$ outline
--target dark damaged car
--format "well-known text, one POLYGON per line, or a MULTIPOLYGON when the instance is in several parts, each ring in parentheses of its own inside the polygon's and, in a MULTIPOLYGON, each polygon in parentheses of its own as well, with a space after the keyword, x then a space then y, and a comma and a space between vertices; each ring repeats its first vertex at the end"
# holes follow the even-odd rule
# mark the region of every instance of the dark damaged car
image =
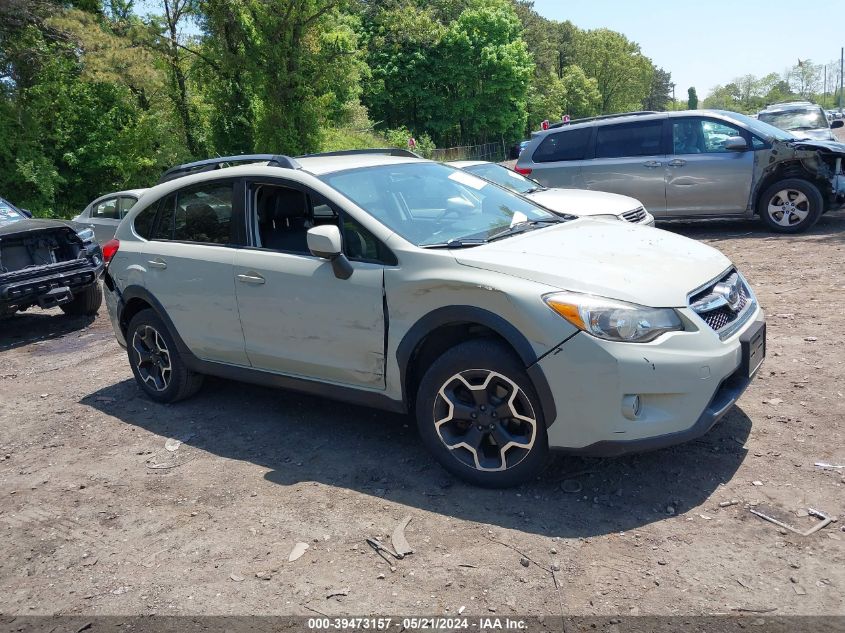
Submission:
POLYGON ((56 220, 34 219, 10 203, 0 197, 0 318, 36 306, 46 309, 58 306, 69 316, 94 315, 101 305, 103 295, 98 281, 103 268, 103 254, 90 228, 56 220))
POLYGON ((788 132, 739 113, 714 110, 667 112, 639 112, 586 119, 535 133, 530 145, 521 154, 515 169, 548 187, 590 189, 627 195, 640 200, 656 220, 678 219, 760 217, 772 231, 795 233, 810 229, 824 212, 841 208, 845 202, 845 176, 843 172, 845 144, 830 141, 798 139, 788 132))

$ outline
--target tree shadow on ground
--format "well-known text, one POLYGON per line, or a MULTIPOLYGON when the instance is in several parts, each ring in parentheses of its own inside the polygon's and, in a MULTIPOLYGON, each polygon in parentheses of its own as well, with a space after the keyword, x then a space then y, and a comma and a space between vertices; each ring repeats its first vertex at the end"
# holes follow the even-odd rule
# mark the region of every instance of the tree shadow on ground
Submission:
POLYGON ((81 403, 163 437, 180 436, 190 429, 193 436, 185 443, 226 459, 245 460, 269 469, 264 479, 284 487, 307 481, 352 490, 430 512, 548 536, 587 537, 637 528, 703 503, 723 484, 731 479, 746 456, 745 444, 752 422, 737 406, 703 438, 680 446, 649 453, 605 460, 557 456, 539 479, 510 490, 487 490, 464 484, 447 473, 424 451, 411 418, 295 393, 209 378, 203 390, 191 400, 173 405, 159 405, 146 399, 130 379, 82 397, 81 403), (565 493, 560 484, 565 479, 575 480, 582 489, 577 493, 565 493))

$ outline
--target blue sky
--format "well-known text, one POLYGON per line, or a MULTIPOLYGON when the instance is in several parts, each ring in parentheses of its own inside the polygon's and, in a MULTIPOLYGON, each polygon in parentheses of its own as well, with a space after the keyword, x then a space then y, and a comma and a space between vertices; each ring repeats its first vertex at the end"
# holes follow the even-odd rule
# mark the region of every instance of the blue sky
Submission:
POLYGON ((535 10, 546 18, 569 21, 584 29, 609 28, 620 32, 640 44, 643 51, 655 64, 668 70, 677 86, 675 96, 685 98, 688 86, 695 86, 701 99, 717 84, 725 84, 735 77, 749 73, 760 76, 773 72, 782 73, 800 58, 822 63, 837 61, 836 74, 841 46, 845 45, 845 25, 842 0, 825 0, 806 4, 792 0, 710 0, 706 3, 687 0, 595 0, 576 2, 563 2, 559 0, 535 0, 535 10))

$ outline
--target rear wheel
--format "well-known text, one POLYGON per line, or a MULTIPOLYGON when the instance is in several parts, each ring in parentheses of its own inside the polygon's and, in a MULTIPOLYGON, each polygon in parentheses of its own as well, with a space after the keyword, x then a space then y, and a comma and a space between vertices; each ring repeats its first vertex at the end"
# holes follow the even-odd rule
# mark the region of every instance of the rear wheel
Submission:
POLYGON ((102 303, 103 295, 99 282, 95 282, 93 285, 74 295, 70 302, 60 305, 60 307, 65 314, 71 316, 92 316, 97 313, 102 303))
POLYGON ((818 188, 811 182, 800 179, 786 179, 775 183, 764 191, 758 202, 758 213, 766 225, 775 232, 788 233, 796 233, 805 231, 814 225, 822 214, 824 207, 824 199, 818 188))
POLYGON ((538 474, 548 460, 548 439, 540 405, 532 384, 520 362, 506 347, 494 341, 479 339, 463 343, 447 351, 428 368, 419 386, 416 409, 417 424, 424 443, 443 466, 453 474, 474 484, 489 487, 508 487, 524 482, 538 474))
POLYGON ((203 376, 189 370, 180 357, 174 341, 163 321, 151 308, 140 312, 133 317, 127 330, 127 352, 131 368, 137 383, 147 396, 156 401, 164 403, 172 403, 189 397, 199 390, 203 381, 203 376))

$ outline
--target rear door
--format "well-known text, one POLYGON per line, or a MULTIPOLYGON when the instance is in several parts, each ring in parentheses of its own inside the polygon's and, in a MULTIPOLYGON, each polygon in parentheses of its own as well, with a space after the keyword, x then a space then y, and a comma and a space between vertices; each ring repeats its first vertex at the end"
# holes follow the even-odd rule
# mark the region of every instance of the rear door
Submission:
POLYGON ((358 387, 384 389, 385 314, 383 289, 384 267, 392 258, 388 250, 365 229, 318 193, 298 183, 277 179, 252 181, 248 186, 248 224, 250 228, 250 247, 237 250, 234 269, 237 300, 248 358, 254 368, 287 375, 358 387), (312 255, 307 248, 306 231, 313 225, 338 224, 342 231, 345 253, 353 266, 353 274, 347 279, 336 278, 330 261, 312 255))
MULTIPOLYGON (((238 365, 248 365, 235 297, 233 261, 238 248, 243 242, 243 182, 238 180, 218 180, 187 187, 172 193, 161 201, 153 226, 140 229, 148 233, 149 241, 143 245, 141 262, 144 269, 144 285, 162 305, 188 348, 200 359, 238 365)), ((139 230, 137 218, 134 229, 139 230)))
POLYGON ((753 173, 754 155, 751 135, 745 130, 721 120, 702 117, 680 117, 669 120, 672 148, 672 154, 665 164, 667 215, 683 217, 744 214, 749 200, 753 173), (747 151, 727 151, 724 146, 727 139, 736 136, 743 137, 748 145, 747 151))
POLYGON ((626 195, 638 199, 657 218, 666 214, 665 165, 667 161, 663 141, 664 118, 613 124, 601 123, 596 126, 594 158, 585 162, 581 168, 584 188, 626 195))

